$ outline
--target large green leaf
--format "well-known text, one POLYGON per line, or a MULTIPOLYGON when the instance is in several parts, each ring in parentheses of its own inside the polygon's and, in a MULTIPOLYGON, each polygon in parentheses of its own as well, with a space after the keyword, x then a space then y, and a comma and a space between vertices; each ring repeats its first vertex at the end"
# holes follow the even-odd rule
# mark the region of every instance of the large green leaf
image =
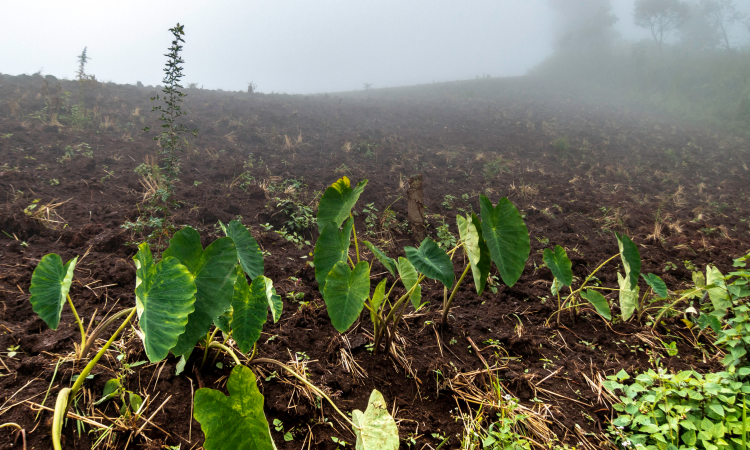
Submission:
POLYGON ((332 223, 323 228, 314 248, 314 255, 313 260, 315 268, 315 276, 318 283, 319 291, 324 292, 327 276, 337 262, 346 262, 348 259, 348 253, 353 225, 353 219, 351 218, 344 223, 343 230, 339 230, 338 226, 332 223))
POLYGON ((136 307, 146 354, 151 362, 156 362, 165 358, 178 341, 180 335, 184 333, 190 314, 194 312, 195 295, 197 291, 195 278, 186 267, 173 257, 165 257, 158 264, 154 264, 152 255, 147 243, 142 243, 134 259, 136 266, 136 307))
POLYGON ((599 314, 608 320, 611 320, 611 311, 608 303, 605 297, 597 291, 592 289, 588 289, 587 291, 580 293, 581 297, 588 301, 593 305, 597 312, 599 314))
POLYGON ((385 253, 368 241, 363 241, 365 245, 383 265, 391 274, 395 276, 396 265, 396 261, 392 258, 388 257, 385 253))
POLYGON ((415 269, 429 278, 439 281, 449 289, 453 286, 455 276, 453 270, 453 265, 450 258, 445 251, 438 246, 439 245, 429 238, 425 238, 418 249, 413 247, 408 246, 404 248, 407 259, 411 262, 415 269))
POLYGON ((266 295, 266 278, 261 275, 256 277, 249 286, 244 272, 239 269, 234 289, 234 294, 232 300, 232 311, 231 322, 232 336, 243 353, 249 353, 260 336, 268 314, 268 301, 266 295))
POLYGON ((170 246, 164 253, 164 257, 175 257, 188 269, 195 278, 195 282, 197 289, 195 305, 195 311, 191 314, 185 331, 172 351, 176 355, 181 355, 192 349, 201 337, 205 336, 215 319, 226 311, 231 304, 234 291, 234 284, 237 278, 235 268, 238 259, 235 245, 232 239, 228 237, 217 239, 204 250, 200 241, 200 236, 197 231, 190 227, 186 227, 176 233, 170 241, 170 246))
POLYGON ((338 229, 349 216, 353 207, 367 184, 368 180, 363 180, 352 189, 349 178, 344 176, 326 189, 319 203, 317 217, 318 229, 320 233, 329 223, 333 223, 338 229))
POLYGON ((275 449, 270 433, 268 423, 263 410, 264 398, 258 389, 255 376, 251 369, 241 365, 233 368, 227 383, 228 397, 219 391, 208 388, 201 388, 195 393, 194 404, 194 417, 200 424, 205 437, 203 448, 207 450, 271 450, 275 449))
POLYGON ((399 437, 398 428, 395 421, 388 412, 387 405, 381 393, 374 389, 370 397, 366 411, 363 413, 358 410, 353 411, 352 416, 352 420, 355 426, 354 431, 357 438, 355 450, 397 450, 399 447, 399 437))
POLYGON ((637 247, 627 235, 615 233, 617 239, 621 258, 624 270, 625 270, 625 277, 628 281, 630 290, 634 290, 638 285, 638 280, 641 268, 641 259, 637 247))
MULTIPOLYGON (((417 283, 419 275, 412 264, 406 258, 400 257, 398 259, 397 267, 399 275, 406 290, 409 291, 417 283)), ((410 297, 410 300, 414 308, 417 309, 421 306, 421 284, 415 288, 410 297)))
POLYGON ((566 286, 571 286, 573 279, 572 264, 568 257, 566 252, 563 247, 556 245, 554 251, 550 249, 544 249, 543 255, 543 259, 548 268, 550 269, 557 280, 566 286))
POLYGON ((501 278, 506 285, 513 286, 518 280, 522 274, 530 253, 530 243, 528 229, 515 205, 505 197, 501 198, 497 206, 493 207, 491 202, 485 195, 480 195, 481 223, 483 236, 488 246, 492 260, 497 265, 501 278))
POLYGON ((56 330, 59 324, 62 310, 71 286, 75 267, 78 258, 77 256, 64 265, 59 255, 53 253, 43 256, 32 275, 30 290, 30 300, 33 310, 51 329, 56 330))
POLYGON ((347 262, 338 262, 329 273, 323 297, 327 307, 328 314, 334 327, 341 333, 345 332, 358 318, 364 306, 365 300, 369 298, 370 287, 369 272, 369 263, 362 261, 351 270, 347 262))
POLYGON ((618 271, 617 275, 618 279, 618 284, 620 289, 619 294, 619 301, 623 320, 626 321, 630 319, 633 315, 638 306, 639 293, 640 287, 636 285, 633 289, 628 278, 624 277, 618 271))
POLYGON ((715 311, 721 316, 725 314, 728 308, 732 306, 726 287, 725 279, 722 273, 714 266, 706 266, 706 285, 713 285, 714 287, 707 289, 711 301, 715 311))
POLYGON ((485 288, 491 265, 491 258, 489 249, 482 235, 481 223, 476 215, 472 213, 471 217, 464 218, 461 214, 456 216, 460 239, 464 244, 464 248, 471 267, 477 294, 481 294, 485 288))
POLYGON ((650 273, 648 274, 641 274, 641 276, 646 282, 653 290, 659 298, 666 298, 668 295, 668 290, 666 285, 662 279, 658 276, 654 274, 650 273))
POLYGON ((252 236, 249 230, 240 222, 236 220, 232 220, 225 226, 220 223, 225 235, 233 240, 235 245, 239 261, 245 273, 253 280, 264 272, 264 261, 262 252, 256 240, 252 236))

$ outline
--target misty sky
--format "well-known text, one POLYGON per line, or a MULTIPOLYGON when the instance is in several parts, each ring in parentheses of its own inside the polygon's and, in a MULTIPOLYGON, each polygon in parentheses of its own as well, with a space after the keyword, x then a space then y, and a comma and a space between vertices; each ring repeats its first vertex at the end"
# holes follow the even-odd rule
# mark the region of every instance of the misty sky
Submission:
MULTIPOLYGON (((4 2, 0 25, 0 73, 14 74, 38 72, 74 79, 78 56, 85 45, 91 58, 86 70, 102 82, 160 84, 166 51, 171 39, 167 30, 177 22, 185 25, 185 83, 196 82, 210 89, 245 90, 249 81, 255 81, 260 92, 313 93, 361 89, 364 82, 373 83, 373 88, 472 78, 486 73, 495 76, 521 75, 551 53, 555 35, 555 16, 545 0, 249 0, 183 1, 26 0, 4 2)), ((616 29, 629 39, 649 37, 647 32, 632 25, 633 0, 614 0, 615 13, 620 17, 616 29)))

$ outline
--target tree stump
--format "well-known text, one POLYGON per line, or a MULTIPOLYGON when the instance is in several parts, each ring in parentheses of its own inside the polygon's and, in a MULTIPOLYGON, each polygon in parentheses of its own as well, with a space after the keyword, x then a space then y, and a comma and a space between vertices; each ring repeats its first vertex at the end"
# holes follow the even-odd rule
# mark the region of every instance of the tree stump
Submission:
POLYGON ((420 243, 425 238, 425 229, 423 212, 424 206, 423 177, 421 173, 410 178, 407 193, 407 215, 413 234, 420 243))

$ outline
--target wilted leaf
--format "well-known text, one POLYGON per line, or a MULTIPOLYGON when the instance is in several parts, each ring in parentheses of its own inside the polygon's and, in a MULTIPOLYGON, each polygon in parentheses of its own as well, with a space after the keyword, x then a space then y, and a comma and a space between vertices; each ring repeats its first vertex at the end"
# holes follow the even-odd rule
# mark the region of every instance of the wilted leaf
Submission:
POLYGON ((632 289, 628 279, 624 277, 618 272, 617 274, 620 291, 619 292, 619 300, 623 318, 626 321, 630 319, 633 315, 638 306, 638 299, 640 287, 636 285, 634 289, 632 289))
POLYGON ((367 410, 363 413, 358 410, 353 411, 352 416, 352 420, 355 426, 354 431, 357 438, 356 446, 356 450, 397 450, 399 447, 399 438, 398 429, 395 421, 388 412, 386 403, 381 393, 374 389, 369 399, 367 410))

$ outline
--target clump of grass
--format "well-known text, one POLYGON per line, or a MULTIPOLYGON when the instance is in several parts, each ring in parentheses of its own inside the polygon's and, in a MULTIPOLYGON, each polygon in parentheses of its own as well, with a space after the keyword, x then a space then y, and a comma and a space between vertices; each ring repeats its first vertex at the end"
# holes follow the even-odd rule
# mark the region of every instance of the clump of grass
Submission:
POLYGON ((568 138, 564 136, 557 139, 553 142, 553 145, 555 149, 561 152, 567 152, 570 148, 570 144, 568 138))
POLYGON ((483 169, 483 175, 486 180, 494 179, 501 171, 509 174, 510 170, 507 160, 506 162, 502 157, 498 157, 498 158, 484 164, 483 169))

